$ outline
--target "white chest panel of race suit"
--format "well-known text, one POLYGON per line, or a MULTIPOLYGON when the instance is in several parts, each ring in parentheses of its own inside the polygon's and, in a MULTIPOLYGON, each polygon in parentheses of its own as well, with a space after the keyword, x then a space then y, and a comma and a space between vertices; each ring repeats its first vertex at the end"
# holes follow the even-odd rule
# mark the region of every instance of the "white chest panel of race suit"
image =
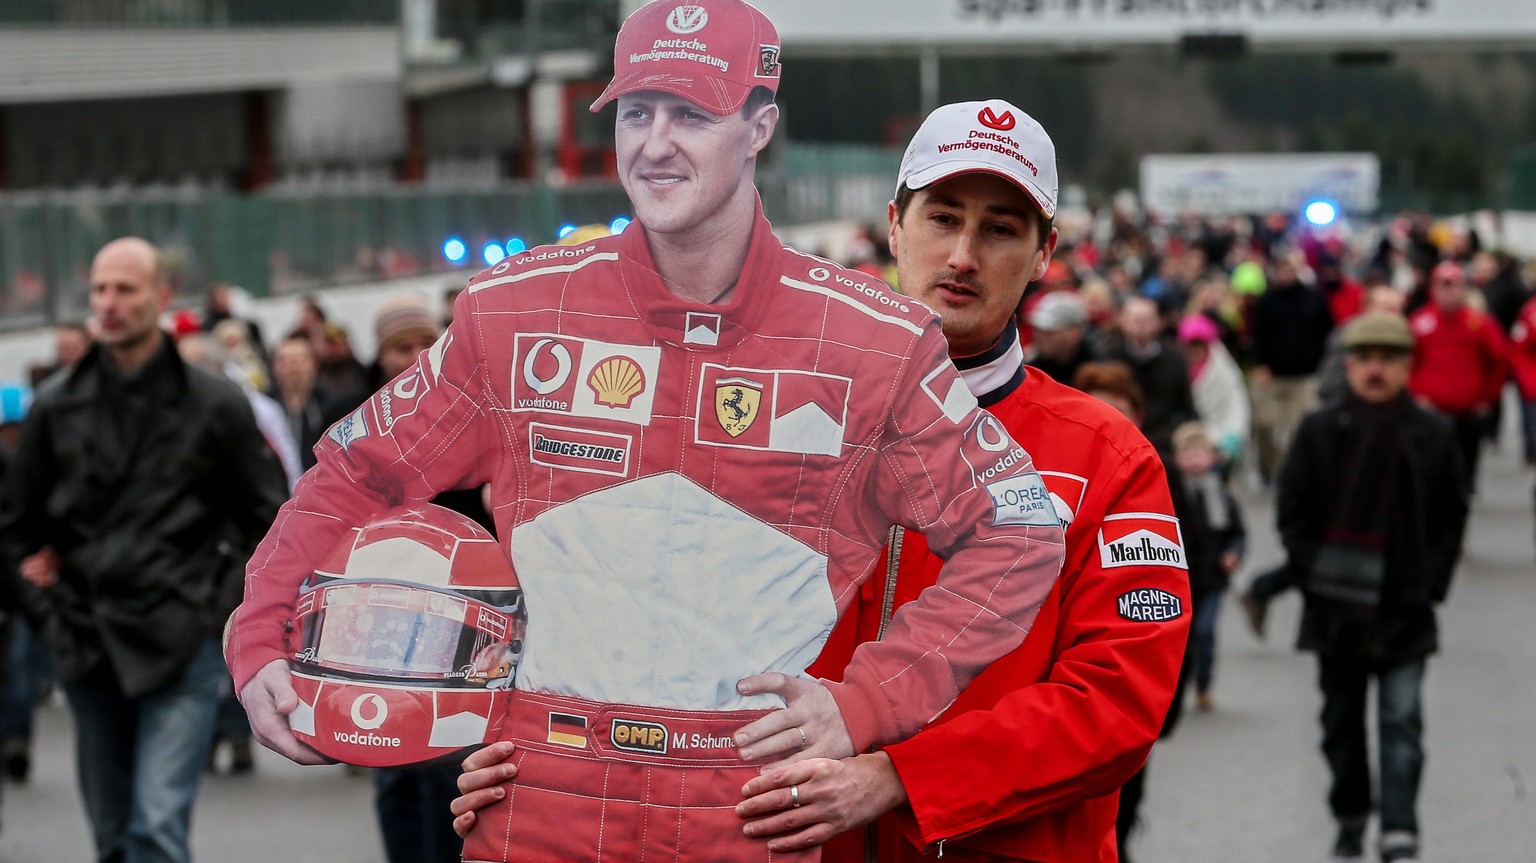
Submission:
POLYGON ((740 676, 771 671, 797 675, 818 655, 837 615, 823 554, 737 508, 677 473, 663 473, 612 486, 552 508, 515 528, 511 542, 516 568, 530 605, 524 658, 515 684, 520 688, 612 702, 690 709, 740 709, 778 706, 778 700, 768 696, 742 697, 733 688, 740 676))

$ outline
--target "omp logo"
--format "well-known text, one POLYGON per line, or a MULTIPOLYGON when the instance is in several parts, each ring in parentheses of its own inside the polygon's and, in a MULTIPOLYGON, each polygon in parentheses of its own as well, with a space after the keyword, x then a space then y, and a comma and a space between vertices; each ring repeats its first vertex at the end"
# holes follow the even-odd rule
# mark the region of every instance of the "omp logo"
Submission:
POLYGON ((1167 591, 1154 588, 1147 588, 1128 591, 1117 598, 1117 612, 1125 619, 1140 622, 1159 622, 1173 620, 1182 616, 1182 603, 1179 597, 1167 591))
POLYGON ((551 339, 541 339, 530 349, 524 361, 522 371, 524 382, 538 395, 547 395, 563 387, 569 378, 574 363, 569 348, 551 339), (546 353, 556 364, 548 377, 541 377, 535 372, 536 365, 546 353))
POLYGON ((708 24, 708 13, 703 7, 695 5, 683 5, 675 8, 670 12, 666 20, 666 26, 671 32, 681 35, 688 35, 702 30, 708 24))
POLYGON ((614 746, 622 750, 652 754, 666 754, 668 750, 668 732, 665 727, 657 723, 635 720, 614 718, 610 730, 610 738, 614 746))
POLYGON ((375 693, 365 693, 354 700, 350 712, 352 721, 358 728, 371 731, 380 727, 384 724, 388 717, 389 712, 387 704, 381 696, 375 693))
POLYGON ((990 106, 984 106, 978 114, 978 119, 980 123, 987 127, 1001 131, 1010 131, 1016 126, 1016 118, 1012 112, 1005 110, 1000 116, 995 113, 990 106))

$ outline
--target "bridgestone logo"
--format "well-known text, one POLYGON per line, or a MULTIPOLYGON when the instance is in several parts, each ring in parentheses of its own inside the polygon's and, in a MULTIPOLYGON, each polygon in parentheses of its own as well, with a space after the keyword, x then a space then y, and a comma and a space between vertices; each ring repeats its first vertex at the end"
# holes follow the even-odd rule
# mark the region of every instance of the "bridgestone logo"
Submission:
POLYGON ((534 450, 541 453, 621 464, 625 461, 626 453, 622 448, 606 447, 551 439, 535 433, 534 450))
POLYGON ((336 742, 362 746, 397 748, 401 746, 401 739, 394 737, 387 737, 371 733, 352 732, 348 733, 337 731, 332 733, 336 742))

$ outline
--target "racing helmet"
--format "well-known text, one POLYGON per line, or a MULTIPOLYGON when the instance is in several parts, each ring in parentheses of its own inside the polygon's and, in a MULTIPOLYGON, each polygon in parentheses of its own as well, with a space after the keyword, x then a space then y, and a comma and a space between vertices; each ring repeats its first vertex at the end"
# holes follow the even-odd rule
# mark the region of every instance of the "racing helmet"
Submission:
POLYGON ((523 596, 508 558, 492 535, 469 518, 433 504, 393 509, 348 532, 318 569, 300 587, 293 631, 292 682, 301 702, 288 718, 295 735, 326 757, 358 766, 381 767, 457 760, 463 753, 495 738, 511 696, 511 686, 521 655, 526 624, 523 596))

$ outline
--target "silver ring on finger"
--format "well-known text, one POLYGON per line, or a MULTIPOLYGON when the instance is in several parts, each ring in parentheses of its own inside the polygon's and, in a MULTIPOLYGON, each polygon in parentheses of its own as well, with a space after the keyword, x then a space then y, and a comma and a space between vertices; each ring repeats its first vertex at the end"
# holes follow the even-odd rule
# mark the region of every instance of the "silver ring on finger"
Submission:
POLYGON ((799 808, 802 804, 800 798, 799 790, 797 784, 793 784, 790 786, 791 808, 799 808))
POLYGON ((801 746, 802 750, 808 747, 808 737, 804 727, 796 727, 802 739, 801 746))

